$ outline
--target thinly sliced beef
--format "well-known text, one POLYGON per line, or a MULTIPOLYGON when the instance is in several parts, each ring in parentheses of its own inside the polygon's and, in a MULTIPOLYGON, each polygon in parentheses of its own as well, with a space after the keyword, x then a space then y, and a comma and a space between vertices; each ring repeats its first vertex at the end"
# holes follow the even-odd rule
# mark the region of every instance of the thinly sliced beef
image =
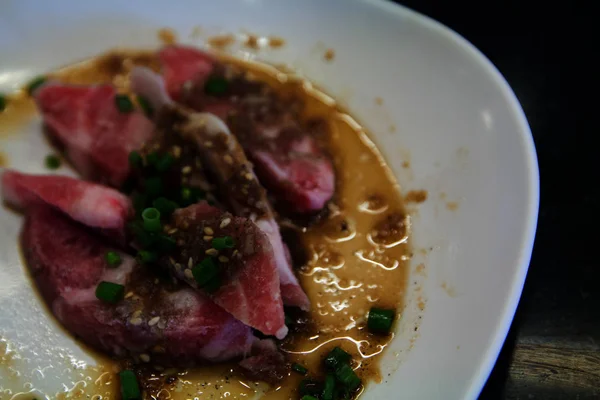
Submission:
POLYGON ((129 198, 111 188, 65 176, 51 175, 38 175, 26 174, 6 169, 2 174, 2 192, 3 200, 11 206, 21 210, 26 210, 42 204, 53 206, 85 225, 99 229, 111 235, 115 235, 123 241, 125 237, 125 225, 132 212, 132 208, 129 198))
POLYGON ((251 379, 264 381, 274 385, 278 383, 289 374, 289 367, 284 356, 277 348, 276 344, 271 339, 258 340, 254 343, 251 356, 243 360, 239 364, 242 372, 247 378, 251 379))
POLYGON ((302 105, 282 98, 266 84, 250 80, 242 73, 220 63, 210 55, 195 48, 170 46, 160 52, 164 78, 171 94, 176 94, 176 99, 198 111, 210 112, 224 119, 256 167, 256 171, 262 183, 275 194, 278 200, 296 213, 310 213, 320 210, 333 195, 335 188, 335 174, 330 160, 318 145, 313 127, 301 121, 299 110, 302 105), (224 92, 216 94, 207 93, 206 82, 211 79, 229 82, 224 92), (175 75, 173 71, 182 71, 175 75))
POLYGON ((100 181, 120 188, 129 173, 128 155, 133 150, 137 150, 152 135, 153 125, 141 112, 136 110, 124 113, 117 109, 115 98, 117 93, 115 88, 109 85, 89 86, 77 86, 54 83, 48 83, 36 91, 35 98, 39 109, 53 139, 63 146, 66 155, 81 175, 88 179, 100 181))
POLYGON ((164 257, 162 261, 177 277, 196 289, 200 288, 193 273, 194 267, 204 261, 208 260, 218 267, 218 274, 212 278, 218 280, 218 288, 210 296, 215 302, 241 321, 267 335, 273 335, 281 339, 287 334, 287 328, 284 323, 284 314, 280 291, 278 274, 271 245, 266 235, 247 219, 234 216, 209 205, 204 201, 186 208, 177 210, 172 217, 170 225, 176 230, 172 236, 176 241, 178 249, 169 257, 164 257), (219 250, 213 249, 212 238, 222 238, 228 236, 235 242, 232 247, 219 250))
POLYGON ((245 355, 249 352, 254 340, 251 329, 234 318, 206 297, 191 289, 171 287, 159 280, 144 267, 138 266, 130 256, 121 253, 122 264, 115 268, 109 268, 105 261, 105 253, 110 249, 84 227, 70 220, 57 211, 45 206, 29 209, 21 237, 22 248, 31 273, 46 302, 55 316, 69 331, 94 348, 118 356, 132 355, 143 361, 150 359, 161 364, 188 365, 204 361, 221 361, 245 355), (114 305, 103 303, 95 297, 96 287, 102 280, 125 285, 125 299, 114 305))
POLYGON ((150 70, 142 68, 135 68, 132 73, 131 78, 133 90, 150 100, 157 111, 157 129, 169 131, 186 139, 190 145, 197 146, 199 155, 202 159, 204 165, 209 168, 221 191, 222 199, 236 216, 249 218, 266 233, 272 246, 276 263, 278 268, 284 304, 301 307, 306 310, 309 308, 309 300, 299 284, 286 253, 280 233, 264 189, 257 180, 252 168, 236 138, 232 136, 224 122, 213 114, 205 113, 195 113, 172 102, 165 92, 163 79, 150 70))
POLYGON ((163 66, 163 73, 167 87, 168 92, 172 98, 179 99, 180 93, 183 85, 189 81, 204 81, 207 76, 212 72, 214 61, 213 57, 205 53, 198 52, 196 48, 178 45, 164 47, 159 53, 159 58, 163 66))

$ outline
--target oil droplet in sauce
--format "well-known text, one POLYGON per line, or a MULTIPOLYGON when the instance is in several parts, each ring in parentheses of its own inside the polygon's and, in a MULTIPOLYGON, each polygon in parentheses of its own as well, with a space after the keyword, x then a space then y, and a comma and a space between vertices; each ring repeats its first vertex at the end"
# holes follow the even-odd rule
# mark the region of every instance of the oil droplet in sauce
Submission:
MULTIPOLYGON (((250 70, 254 78, 268 83, 286 95, 300 96, 305 101, 304 118, 322 118, 330 128, 328 143, 336 171, 336 193, 329 207, 329 213, 319 221, 296 231, 306 255, 306 263, 299 269, 299 278, 311 301, 310 322, 305 329, 289 335, 281 344, 282 351, 286 353, 290 362, 298 362, 307 367, 311 376, 319 376, 322 358, 333 346, 340 346, 353 355, 358 374, 364 382, 381 380, 378 364, 382 352, 393 338, 393 334, 382 336, 370 335, 365 326, 367 314, 372 306, 397 309, 400 314, 407 278, 407 264, 410 257, 409 235, 411 226, 402 201, 398 184, 378 151, 360 124, 336 104, 335 100, 320 91, 311 84, 271 65, 239 60, 220 54, 221 59, 250 70)), ((143 374, 142 384, 151 399, 157 399, 298 399, 297 388, 302 376, 292 373, 277 387, 269 387, 263 383, 246 381, 237 374, 232 363, 185 370, 166 370, 143 374)), ((51 76, 64 82, 81 84, 112 83, 124 92, 128 91, 128 73, 134 65, 144 65, 158 71, 158 62, 151 52, 118 50, 56 71, 51 76)), ((98 355, 99 367, 73 387, 67 396, 84 395, 98 399, 115 398, 115 364, 98 355)), ((28 99, 23 99, 21 105, 0 115, 0 126, 19 115, 19 106, 27 109, 33 107, 28 99)), ((246 45, 257 45, 256 37, 249 34, 246 45)))

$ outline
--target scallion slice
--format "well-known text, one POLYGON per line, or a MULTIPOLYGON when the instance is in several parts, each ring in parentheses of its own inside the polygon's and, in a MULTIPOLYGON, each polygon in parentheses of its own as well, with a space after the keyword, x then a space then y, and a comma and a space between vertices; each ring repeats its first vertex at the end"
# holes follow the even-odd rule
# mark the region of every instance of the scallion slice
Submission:
POLYGON ((153 206, 160 211, 161 215, 168 216, 172 214, 179 206, 178 204, 164 197, 159 197, 152 202, 153 206))
POLYGON ((303 400, 317 400, 319 399, 315 397, 310 395, 305 395, 300 399, 303 400))
POLYGON ((105 254, 105 258, 108 265, 112 267, 116 267, 120 265, 121 263, 121 258, 118 252, 114 251, 109 251, 105 254))
POLYGON ((344 387, 350 391, 354 391, 360 386, 361 382, 360 378, 356 374, 352 368, 347 364, 343 364, 334 371, 335 377, 344 387))
POLYGON ((229 82, 225 78, 221 77, 210 77, 206 82, 204 87, 205 93, 211 95, 216 96, 221 95, 227 92, 229 86, 229 82))
POLYGON ((145 230, 149 232, 160 232, 162 229, 162 225, 160 220, 161 214, 159 210, 153 207, 150 207, 145 209, 142 213, 143 225, 145 230))
POLYGON ((325 381, 325 385, 321 396, 322 400, 334 400, 335 383, 335 379, 334 375, 330 374, 329 373, 326 377, 325 381))
POLYGON ((122 400, 141 400, 141 393, 137 378, 134 372, 130 370, 124 370, 119 373, 121 388, 122 400))
POLYGON ((114 304, 118 302, 123 298, 124 294, 124 286, 122 285, 110 282, 103 281, 99 283, 96 289, 95 294, 98 299, 107 303, 114 304))
POLYGON ((26 86, 26 90, 29 95, 32 95, 34 91, 46 82, 47 78, 44 76, 38 76, 30 81, 26 86))
POLYGON ((192 273, 195 280, 199 286, 203 288, 216 278, 218 278, 219 268, 211 257, 206 257, 198 264, 192 268, 192 273))
POLYGON ((377 308, 373 307, 370 311, 368 315, 367 327, 370 332, 375 333, 384 334, 388 334, 391 330, 393 322, 395 318, 395 310, 377 308))
POLYGON ((155 162, 154 165, 157 171, 161 172, 165 172, 170 168, 174 161, 174 157, 170 154, 166 153, 155 162))
POLYGON ((176 249, 176 243, 175 239, 169 236, 160 233, 158 234, 150 234, 152 235, 156 235, 155 239, 155 243, 158 253, 169 253, 176 249))
POLYGON ((156 261, 157 260, 157 256, 154 252, 146 250, 142 250, 138 251, 138 259, 143 263, 151 263, 156 261))
POLYGON ((131 151, 128 158, 130 166, 134 168, 138 168, 142 166, 143 162, 143 159, 140 153, 136 151, 131 151))
POLYGON ((235 242, 231 236, 222 236, 224 237, 213 238, 212 241, 212 247, 218 250, 229 249, 234 247, 235 246, 235 242))
POLYGON ((150 103, 145 97, 141 96, 138 95, 136 99, 141 109, 142 109, 146 116, 151 117, 153 116, 154 111, 150 103))
POLYGON ((334 347, 327 355, 324 360, 325 366, 331 370, 334 371, 342 365, 348 365, 351 359, 351 355, 349 354, 339 347, 334 347))
POLYGON ((45 164, 46 168, 53 170, 58 169, 61 165, 61 159, 57 156, 52 154, 45 156, 45 164))
POLYGON ((115 104, 119 112, 124 113, 129 113, 133 111, 134 109, 133 103, 129 97, 128 95, 121 94, 117 94, 115 97, 115 104))
POLYGON ((302 375, 306 375, 308 372, 307 368, 300 364, 296 363, 295 363, 293 364, 292 365, 292 370, 302 375))

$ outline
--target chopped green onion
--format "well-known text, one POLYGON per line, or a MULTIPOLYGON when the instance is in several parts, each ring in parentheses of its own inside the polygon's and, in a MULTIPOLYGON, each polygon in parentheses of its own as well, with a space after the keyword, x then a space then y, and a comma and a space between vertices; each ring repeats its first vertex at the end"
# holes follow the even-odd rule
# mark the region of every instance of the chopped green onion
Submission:
POLYGON ((168 216, 174 212, 179 206, 178 204, 172 201, 167 199, 164 197, 159 197, 152 202, 153 206, 160 211, 161 215, 168 216))
POLYGON ((325 381, 325 385, 321 396, 322 400, 334 400, 335 380, 335 379, 334 375, 330 374, 329 373, 326 377, 325 381))
POLYGON ((360 378, 356 374, 352 368, 348 364, 344 364, 337 368, 334 373, 336 378, 344 387, 350 391, 354 391, 360 386, 361 382, 360 378))
POLYGON ((213 293, 217 291, 222 285, 222 283, 221 279, 218 274, 212 278, 203 286, 202 285, 202 289, 209 293, 213 293))
POLYGON ((167 153, 160 157, 154 164, 155 167, 157 171, 162 172, 166 172, 172 165, 174 161, 174 157, 167 153))
POLYGON ((7 103, 6 98, 3 94, 0 93, 0 112, 4 111, 5 108, 7 103))
POLYGON ((292 367, 292 370, 302 375, 306 375, 308 371, 307 368, 306 368, 300 364, 296 363, 293 363, 291 369, 292 367))
POLYGON ((144 184, 145 190, 147 195, 153 198, 159 196, 163 190, 163 186, 162 179, 159 177, 150 177, 145 179, 144 184))
POLYGON ((139 260, 143 263, 151 263, 157 260, 157 254, 151 251, 144 250, 140 250, 139 252, 138 250, 138 256, 139 260))
POLYGON ((120 372, 119 376, 120 376, 122 400, 141 400, 141 393, 137 378, 134 372, 130 370, 125 370, 120 372))
POLYGON ((143 162, 143 159, 140 153, 136 151, 131 151, 128 158, 130 166, 134 168, 138 168, 142 166, 143 162))
POLYGON ((197 202, 205 197, 205 193, 200 189, 196 188, 182 187, 180 195, 181 197, 181 204, 185 206, 197 203, 197 202))
POLYGON ((124 113, 129 113, 133 111, 134 107, 132 102, 128 95, 121 94, 117 94, 115 97, 115 104, 119 112, 124 113))
POLYGON ((224 237, 213 238, 212 241, 212 247, 216 249, 217 250, 229 249, 234 247, 235 243, 232 237, 230 236, 222 236, 224 237))
POLYGON ((219 268, 211 257, 206 257, 198 264, 192 268, 192 273, 194 278, 199 286, 200 287, 204 287, 208 284, 214 279, 218 277, 219 268))
POLYGON ((321 382, 310 379, 304 379, 300 382, 299 389, 299 393, 301 396, 306 395, 311 395, 318 396, 322 393, 323 389, 323 383, 321 382))
POLYGON ((160 219, 161 215, 160 211, 152 207, 150 207, 145 209, 142 213, 143 225, 145 230, 149 232, 158 232, 162 230, 162 225, 160 219))
POLYGON ((229 86, 229 82, 225 78, 219 77, 210 77, 206 82, 204 88, 205 93, 210 95, 214 95, 216 96, 224 94, 227 90, 229 86))
POLYGON ((344 365, 348 365, 351 359, 350 355, 339 347, 335 347, 328 353, 324 360, 325 366, 331 370, 337 370, 340 366, 344 365))
POLYGON ((146 157, 147 162, 149 166, 155 166, 158 162, 160 158, 158 153, 156 152, 150 152, 146 157))
POLYGON ((61 166, 61 160, 58 156, 50 154, 45 157, 45 167, 52 170, 57 169, 61 166))
POLYGON ((370 311, 368 315, 367 327, 370 332, 375 333, 388 334, 391 330, 393 322, 395 318, 395 310, 377 308, 373 307, 370 311))
POLYGON ((103 281, 99 283, 96 289, 95 294, 98 299, 107 303, 114 304, 118 302, 123 298, 124 294, 124 286, 122 285, 110 282, 103 281))
POLYGON ((129 224, 129 229, 132 231, 136 244, 143 248, 148 248, 153 245, 155 241, 155 237, 149 232, 145 230, 141 221, 136 221, 129 224))
POLYGON ((26 91, 27 91, 29 95, 32 95, 34 91, 46 82, 47 78, 44 76, 38 76, 29 82, 26 87, 26 91))
POLYGON ((116 267, 120 265, 122 260, 118 252, 113 251, 109 251, 105 254, 105 258, 108 265, 112 267, 116 267))
POLYGON ((305 395, 300 399, 303 400, 317 400, 319 399, 315 397, 310 395, 305 395))
MULTIPOLYGON (((156 247, 158 252, 163 253, 169 253, 176 249, 176 243, 175 239, 169 236, 162 234, 157 234, 155 238, 156 247)), ((154 233, 150 235, 155 235, 154 233)))
POLYGON ((137 97, 137 101, 146 116, 151 117, 152 117, 154 111, 151 105, 148 100, 144 97, 138 95, 137 97))

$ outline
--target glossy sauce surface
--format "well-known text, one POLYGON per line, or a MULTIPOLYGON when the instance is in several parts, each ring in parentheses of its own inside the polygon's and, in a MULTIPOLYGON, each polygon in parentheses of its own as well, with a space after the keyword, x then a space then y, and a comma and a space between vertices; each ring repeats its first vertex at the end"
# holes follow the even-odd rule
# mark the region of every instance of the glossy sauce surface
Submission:
MULTIPOLYGON (((335 101, 315 88, 308 82, 269 65, 242 61, 221 54, 223 61, 235 63, 252 71, 255 78, 266 81, 283 92, 301 97, 305 104, 304 115, 308 118, 320 117, 327 121, 330 131, 328 147, 334 161, 337 183, 335 196, 329 207, 328 213, 307 228, 296 226, 293 230, 301 240, 290 244, 293 253, 299 245, 305 251, 307 262, 299 268, 299 277, 312 303, 309 322, 303 331, 290 334, 280 346, 291 362, 297 362, 309 368, 309 377, 320 377, 322 357, 334 346, 340 346, 353 355, 358 374, 364 382, 380 380, 378 362, 380 355, 393 336, 375 336, 368 333, 365 326, 367 313, 372 306, 397 309, 400 314, 406 286, 407 266, 411 251, 409 243, 410 221, 403 205, 398 185, 379 153, 360 125, 336 105, 335 101)), ((189 371, 156 369, 144 373, 143 384, 151 399, 222 399, 229 398, 298 399, 297 386, 303 377, 293 372, 278 388, 269 388, 265 383, 249 382, 236 373, 234 363, 207 367, 200 367, 189 371)), ((140 51, 116 51, 72 65, 50 75, 55 78, 68 83, 85 84, 105 82, 114 84, 122 91, 128 91, 128 73, 133 65, 145 65, 157 70, 158 64, 152 53, 140 51)), ((115 362, 99 357, 100 367, 89 370, 90 375, 80 393, 83 399, 88 395, 95 399, 118 398, 115 362)), ((23 94, 10 98, 23 99, 0 114, 0 127, 35 110, 23 94)))

